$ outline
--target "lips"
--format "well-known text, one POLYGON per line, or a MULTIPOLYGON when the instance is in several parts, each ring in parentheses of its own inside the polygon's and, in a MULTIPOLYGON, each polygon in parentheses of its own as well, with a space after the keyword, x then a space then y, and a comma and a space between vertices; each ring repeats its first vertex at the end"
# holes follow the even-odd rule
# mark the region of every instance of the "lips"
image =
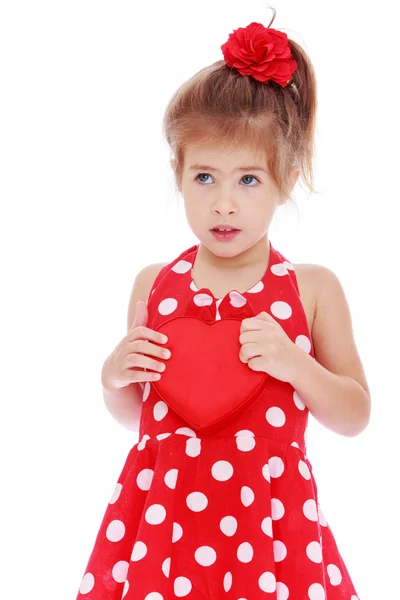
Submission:
POLYGON ((240 231, 239 229, 231 227, 215 227, 210 230, 212 231, 219 231, 220 229, 224 230, 233 231, 240 231))

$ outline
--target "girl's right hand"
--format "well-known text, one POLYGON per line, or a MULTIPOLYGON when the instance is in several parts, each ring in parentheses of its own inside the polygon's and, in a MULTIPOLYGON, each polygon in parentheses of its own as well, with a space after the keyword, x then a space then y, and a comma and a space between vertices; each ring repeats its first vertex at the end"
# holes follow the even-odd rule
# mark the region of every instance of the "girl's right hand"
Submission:
POLYGON ((132 383, 160 380, 160 374, 165 368, 164 363, 149 357, 153 356, 165 359, 170 357, 170 351, 157 345, 164 344, 168 341, 161 333, 146 327, 148 316, 147 306, 145 302, 139 301, 137 307, 134 321, 129 331, 106 360, 103 366, 101 377, 102 385, 108 389, 117 389, 125 387, 132 383), (162 355, 166 350, 169 354, 168 356, 162 355))

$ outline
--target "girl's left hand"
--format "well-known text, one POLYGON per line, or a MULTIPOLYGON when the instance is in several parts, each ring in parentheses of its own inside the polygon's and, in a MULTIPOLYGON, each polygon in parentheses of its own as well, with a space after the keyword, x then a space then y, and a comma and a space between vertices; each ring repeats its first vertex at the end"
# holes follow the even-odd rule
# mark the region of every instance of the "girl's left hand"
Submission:
POLYGON ((303 350, 292 341, 281 326, 272 316, 265 312, 262 312, 254 317, 243 319, 241 323, 239 341, 242 346, 238 356, 241 362, 247 363, 250 368, 255 371, 263 371, 275 378, 285 382, 290 382, 292 378, 299 355, 303 350))

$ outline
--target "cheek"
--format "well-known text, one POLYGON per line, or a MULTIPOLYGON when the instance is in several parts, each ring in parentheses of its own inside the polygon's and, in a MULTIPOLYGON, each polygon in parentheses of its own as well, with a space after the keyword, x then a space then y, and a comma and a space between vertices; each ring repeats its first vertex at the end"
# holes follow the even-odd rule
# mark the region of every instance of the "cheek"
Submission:
POLYGON ((193 220, 197 221, 204 220, 206 212, 206 208, 205 203, 199 200, 197 201, 185 201, 185 210, 188 220, 193 220))

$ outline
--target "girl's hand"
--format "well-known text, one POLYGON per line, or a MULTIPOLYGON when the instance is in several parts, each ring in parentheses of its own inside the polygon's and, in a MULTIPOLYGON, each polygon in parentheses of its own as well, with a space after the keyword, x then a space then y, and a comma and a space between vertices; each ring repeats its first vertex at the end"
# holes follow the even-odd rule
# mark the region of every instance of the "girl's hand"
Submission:
POLYGON ((137 308, 134 321, 129 331, 106 360, 102 369, 101 380, 104 387, 110 389, 118 389, 127 386, 132 383, 152 381, 159 379, 165 367, 164 362, 155 360, 149 356, 170 359, 170 351, 157 345, 166 343, 163 334, 146 327, 148 315, 146 302, 138 301, 137 308), (168 357, 162 354, 165 350, 169 353, 168 357))
POLYGON ((255 371, 263 371, 275 378, 285 382, 290 382, 294 373, 297 360, 302 349, 290 340, 286 333, 280 325, 272 316, 265 312, 262 312, 254 317, 243 319, 241 324, 239 341, 242 346, 238 356, 241 362, 247 363, 250 368, 255 371))

